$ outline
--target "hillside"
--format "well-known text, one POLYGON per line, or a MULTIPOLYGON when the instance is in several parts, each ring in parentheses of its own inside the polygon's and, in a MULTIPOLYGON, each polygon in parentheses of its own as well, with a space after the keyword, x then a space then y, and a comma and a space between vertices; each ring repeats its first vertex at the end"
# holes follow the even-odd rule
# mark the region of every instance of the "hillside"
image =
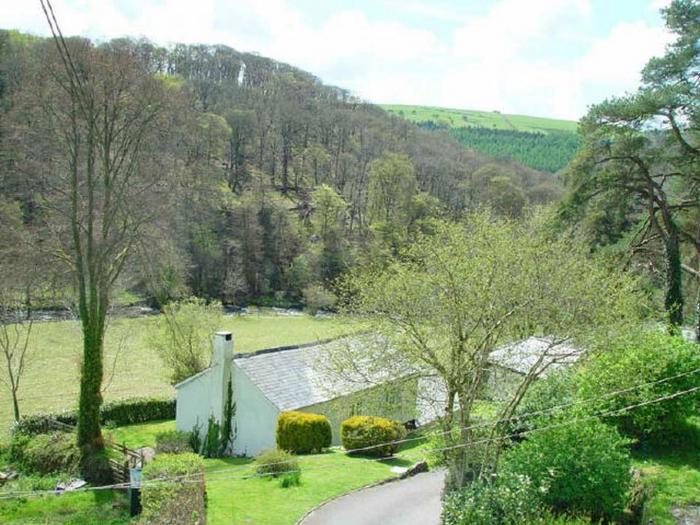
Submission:
MULTIPOLYGON (((526 204, 548 202, 560 195, 560 187, 553 175, 462 147, 452 136, 430 132, 352 96, 347 90, 327 85, 303 70, 254 54, 242 53, 228 47, 179 44, 166 48, 141 40, 120 39, 98 45, 73 38, 70 43, 85 59, 86 67, 114 56, 129 56, 133 68, 162 82, 162 117, 169 127, 168 135, 151 134, 143 165, 168 174, 168 194, 158 194, 158 231, 150 232, 150 253, 135 261, 123 285, 158 302, 189 294, 236 303, 301 304, 326 297, 318 293, 319 286, 329 287, 340 274, 368 254, 397 249, 427 218, 459 216, 467 209, 488 203, 505 215, 517 215, 526 204), (377 182, 387 175, 395 187, 385 187, 377 182)), ((53 43, 42 38, 28 38, 16 32, 0 31, 0 136, 0 150, 9 162, 0 162, 0 196, 28 211, 24 219, 40 226, 41 216, 35 213, 34 194, 47 191, 40 167, 47 161, 46 152, 58 152, 54 161, 63 166, 67 161, 61 131, 71 120, 50 120, 38 109, 50 104, 64 110, 70 105, 47 71, 57 63, 53 43)))
POLYGON ((407 105, 387 105, 380 106, 392 114, 410 121, 425 129, 446 131, 463 144, 469 147, 498 158, 516 160, 535 169, 555 172, 564 167, 570 160, 578 147, 577 123, 573 121, 518 115, 505 114, 495 111, 491 112, 407 105))

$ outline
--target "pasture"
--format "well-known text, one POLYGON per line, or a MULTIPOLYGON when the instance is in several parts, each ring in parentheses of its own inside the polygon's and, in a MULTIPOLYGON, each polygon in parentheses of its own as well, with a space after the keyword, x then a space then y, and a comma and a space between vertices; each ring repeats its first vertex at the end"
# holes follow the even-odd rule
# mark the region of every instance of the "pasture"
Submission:
POLYGON ((494 111, 482 111, 407 105, 384 104, 380 106, 389 113, 400 116, 415 123, 432 121, 438 124, 443 124, 451 128, 464 127, 475 127, 526 132, 538 132, 546 134, 552 132, 577 132, 577 123, 573 121, 518 115, 505 114, 494 111))
MULTIPOLYGON (((78 321, 36 322, 32 329, 30 344, 30 360, 19 391, 21 413, 25 415, 41 412, 51 412, 74 408, 77 402, 79 387, 79 368, 82 349, 80 325, 78 321)), ((146 334, 155 327, 155 316, 137 318, 118 318, 110 320, 105 343, 105 362, 104 397, 106 401, 125 398, 148 396, 174 396, 175 391, 168 381, 168 374, 155 350, 146 343, 146 334)), ((279 315, 263 310, 258 313, 244 315, 222 316, 220 329, 234 332, 234 351, 248 352, 272 347, 313 342, 349 333, 358 326, 350 320, 338 317, 321 318, 304 315, 279 315)), ((0 390, 0 440, 4 440, 12 420, 11 399, 7 389, 0 390)))

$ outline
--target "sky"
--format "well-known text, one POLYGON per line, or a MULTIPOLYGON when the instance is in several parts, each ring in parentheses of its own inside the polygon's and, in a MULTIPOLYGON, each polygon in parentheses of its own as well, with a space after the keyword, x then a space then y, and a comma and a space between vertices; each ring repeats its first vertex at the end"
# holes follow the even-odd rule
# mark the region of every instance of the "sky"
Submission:
MULTIPOLYGON (((309 71, 327 83, 340 86, 371 102, 439 106, 578 120, 590 105, 637 88, 641 69, 650 57, 661 54, 673 37, 665 30, 659 11, 670 0, 52 0, 64 34, 78 34, 101 40, 122 36, 145 37, 164 46, 175 42, 224 44, 241 51, 255 52, 309 71)), ((38 0, 0 0, 0 27, 47 35, 48 29, 38 0)))

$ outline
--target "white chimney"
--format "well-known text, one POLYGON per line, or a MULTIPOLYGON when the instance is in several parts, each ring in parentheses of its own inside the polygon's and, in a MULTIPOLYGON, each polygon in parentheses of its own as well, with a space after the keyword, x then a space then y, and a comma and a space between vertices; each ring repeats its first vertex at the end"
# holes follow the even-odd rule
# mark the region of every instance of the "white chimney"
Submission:
POLYGON ((213 387, 211 403, 213 414, 219 423, 223 423, 227 392, 228 382, 231 377, 231 362, 233 355, 233 337, 231 332, 222 331, 215 334, 213 344, 213 350, 211 362, 211 367, 213 376, 212 389, 213 387))

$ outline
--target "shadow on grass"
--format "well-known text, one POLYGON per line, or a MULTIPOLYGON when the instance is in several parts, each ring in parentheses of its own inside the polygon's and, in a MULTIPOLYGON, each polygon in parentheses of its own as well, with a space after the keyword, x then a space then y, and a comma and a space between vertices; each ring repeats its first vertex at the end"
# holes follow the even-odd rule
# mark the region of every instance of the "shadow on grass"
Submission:
POLYGON ((639 446, 631 452, 634 458, 642 460, 651 460, 661 465, 674 468, 689 467, 700 470, 700 418, 691 418, 677 426, 673 434, 662 441, 650 442, 639 446))

